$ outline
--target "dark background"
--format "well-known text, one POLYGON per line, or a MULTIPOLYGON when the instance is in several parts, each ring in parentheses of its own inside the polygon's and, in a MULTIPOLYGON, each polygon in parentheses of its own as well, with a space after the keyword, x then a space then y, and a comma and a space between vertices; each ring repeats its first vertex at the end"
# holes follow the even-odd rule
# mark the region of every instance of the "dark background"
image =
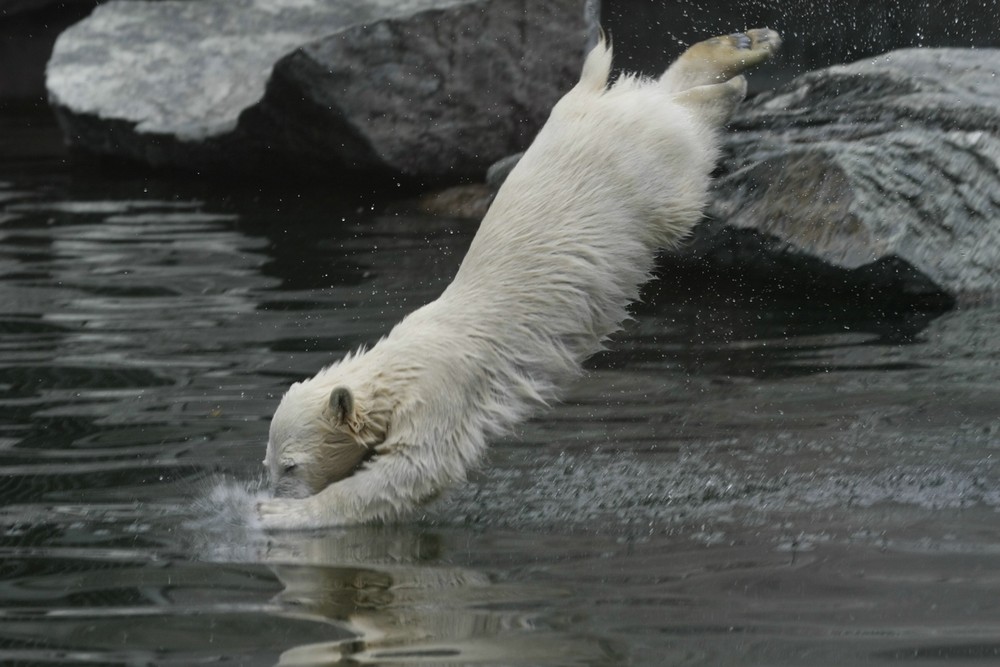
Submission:
POLYGON ((708 0, 606 0, 602 6, 602 22, 614 39, 618 65, 652 74, 662 69, 678 55, 687 44, 715 35, 748 28, 766 26, 779 31, 785 39, 779 62, 767 65, 766 71, 779 79, 833 64, 850 62, 903 47, 933 46, 987 47, 1000 45, 1000 15, 996 0, 746 0, 736 2, 719 2, 708 0))

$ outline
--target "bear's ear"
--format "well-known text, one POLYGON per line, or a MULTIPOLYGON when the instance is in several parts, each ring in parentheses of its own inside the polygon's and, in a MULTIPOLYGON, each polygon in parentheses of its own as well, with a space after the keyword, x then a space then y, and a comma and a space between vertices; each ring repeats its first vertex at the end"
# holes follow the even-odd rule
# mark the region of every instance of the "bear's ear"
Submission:
POLYGON ((353 395, 347 387, 339 386, 332 390, 329 399, 329 406, 333 419, 334 425, 339 426, 350 425, 352 428, 357 426, 357 419, 355 413, 355 403, 353 395))

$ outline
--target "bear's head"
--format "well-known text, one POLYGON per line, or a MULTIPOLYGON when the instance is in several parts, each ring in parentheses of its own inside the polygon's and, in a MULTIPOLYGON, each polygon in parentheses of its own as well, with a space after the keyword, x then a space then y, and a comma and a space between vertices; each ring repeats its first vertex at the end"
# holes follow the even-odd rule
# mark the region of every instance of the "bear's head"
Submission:
POLYGON ((314 379, 292 385, 281 401, 272 419, 264 464, 268 469, 271 487, 276 497, 303 498, 317 493, 333 483, 354 474, 375 452, 375 448, 385 440, 388 427, 388 412, 381 397, 367 393, 359 395, 346 386, 338 385, 330 389, 328 384, 314 379))

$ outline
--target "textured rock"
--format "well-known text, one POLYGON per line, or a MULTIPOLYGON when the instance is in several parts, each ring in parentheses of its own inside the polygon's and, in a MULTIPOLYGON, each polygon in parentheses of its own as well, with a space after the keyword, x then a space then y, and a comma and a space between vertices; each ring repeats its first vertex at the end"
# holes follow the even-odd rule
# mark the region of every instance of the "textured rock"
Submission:
MULTIPOLYGON (((1000 101, 1000 52, 993 50, 917 49, 892 52, 874 59, 808 73, 778 91, 763 94, 744 107, 734 121, 709 217, 734 228, 751 230, 757 235, 755 254, 789 254, 848 270, 865 271, 871 280, 899 279, 905 292, 928 293, 938 290, 955 297, 968 298, 1000 292, 1000 101)), ((733 251, 732 234, 717 234, 712 242, 704 232, 699 247, 709 255, 733 251)))
POLYGON ((49 97, 71 144, 92 152, 141 160, 151 164, 242 169, 293 165, 326 169, 332 165, 446 179, 483 171, 492 161, 526 146, 554 102, 576 77, 597 9, 585 0, 559 0, 543 3, 520 0, 208 0, 197 2, 174 1, 152 3, 115 1, 101 6, 87 19, 65 32, 58 40, 47 70, 49 97))
POLYGON ((475 183, 453 186, 423 194, 414 200, 405 200, 401 202, 403 211, 414 209, 425 214, 469 220, 478 223, 486 213, 495 195, 495 190, 486 184, 475 183))

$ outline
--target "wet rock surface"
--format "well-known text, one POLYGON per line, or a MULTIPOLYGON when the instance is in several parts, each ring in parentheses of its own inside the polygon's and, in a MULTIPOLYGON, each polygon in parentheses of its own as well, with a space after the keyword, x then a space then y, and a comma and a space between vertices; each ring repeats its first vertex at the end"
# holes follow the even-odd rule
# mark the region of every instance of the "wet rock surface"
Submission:
POLYGON ((760 95, 743 108, 733 123, 708 217, 729 227, 723 234, 710 224, 698 240, 699 253, 721 260, 762 261, 763 269, 776 258, 835 267, 876 283, 894 283, 900 292, 914 298, 948 297, 971 300, 1000 289, 1000 138, 1000 86, 996 50, 946 49, 911 49, 888 53, 877 58, 807 73, 781 89, 760 95), (739 252, 737 239, 748 241, 754 253, 739 252))
POLYGON ((332 4, 311 0, 277 3, 252 0, 200 2, 109 2, 60 36, 47 69, 49 97, 71 145, 93 153, 128 158, 154 165, 243 170, 291 166, 329 172, 331 167, 395 173, 444 180, 482 172, 494 160, 526 146, 554 103, 576 77, 595 12, 585 0, 536 3, 514 0, 351 0, 332 4))

